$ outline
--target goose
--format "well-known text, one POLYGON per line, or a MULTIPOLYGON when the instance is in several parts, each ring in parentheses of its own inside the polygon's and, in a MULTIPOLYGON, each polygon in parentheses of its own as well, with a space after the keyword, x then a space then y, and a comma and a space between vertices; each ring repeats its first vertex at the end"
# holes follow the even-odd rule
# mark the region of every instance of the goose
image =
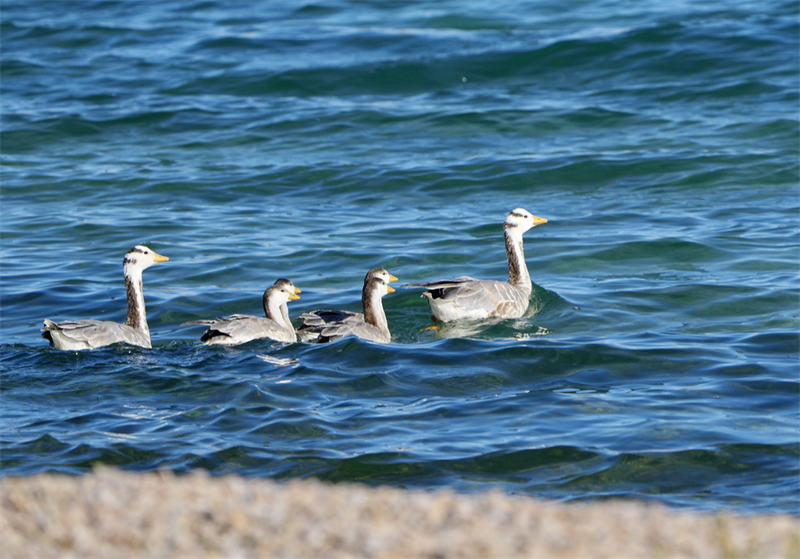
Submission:
POLYGON ((382 303, 382 297, 395 291, 388 283, 399 279, 383 268, 377 267, 370 270, 365 277, 362 293, 363 314, 349 311, 318 310, 300 315, 303 324, 298 331, 312 342, 321 343, 329 342, 351 335, 374 342, 388 343, 392 340, 387 320, 382 303))
POLYGON ((209 319, 185 322, 181 325, 191 325, 202 324, 210 326, 199 340, 208 345, 221 345, 230 346, 242 344, 257 339, 268 338, 281 342, 295 342, 297 338, 296 333, 288 315, 288 301, 301 299, 298 294, 302 292, 290 280, 281 278, 265 290, 262 300, 266 317, 238 314, 216 319, 209 319))
POLYGON ((127 320, 122 324, 110 321, 87 319, 57 323, 48 319, 44 319, 44 326, 41 330, 43 338, 47 339, 58 350, 75 350, 94 349, 117 343, 123 343, 146 348, 152 348, 149 327, 147 322, 142 277, 143 270, 156 263, 168 261, 168 257, 160 255, 143 245, 136 245, 125 254, 123 261, 123 270, 127 295, 127 320))
POLYGON ((480 280, 467 276, 463 276, 448 280, 407 284, 403 286, 419 286, 427 288, 422 295, 428 300, 434 320, 446 322, 462 319, 517 318, 522 316, 528 308, 532 285, 523 252, 523 234, 534 226, 547 223, 547 219, 535 216, 524 209, 518 208, 511 211, 507 216, 504 223, 504 235, 509 274, 507 282, 492 280, 480 280))

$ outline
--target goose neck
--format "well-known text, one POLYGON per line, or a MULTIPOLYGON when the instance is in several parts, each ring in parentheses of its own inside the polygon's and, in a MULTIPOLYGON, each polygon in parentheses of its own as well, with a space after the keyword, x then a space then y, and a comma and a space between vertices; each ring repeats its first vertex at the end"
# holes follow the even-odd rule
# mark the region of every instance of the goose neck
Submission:
POLYGON ((294 327, 291 322, 289 315, 288 306, 286 303, 283 303, 280 308, 281 322, 278 322, 288 331, 295 335, 295 339, 296 341, 296 336, 294 327))
POLYGON ((150 334, 146 314, 145 300, 143 293, 143 283, 141 270, 133 267, 126 266, 124 271, 127 300, 127 316, 125 324, 147 335, 149 339, 150 334))
POLYGON ((282 321, 281 304, 274 297, 270 297, 270 293, 266 292, 263 298, 263 306, 266 317, 279 323, 282 321))
POLYGON ((365 322, 387 332, 389 332, 388 323, 382 303, 382 297, 375 288, 370 289, 370 285, 365 285, 362 295, 365 322))
POLYGON ((531 280, 525 260, 522 235, 505 230, 505 241, 508 264, 508 281, 510 284, 531 290, 531 280))

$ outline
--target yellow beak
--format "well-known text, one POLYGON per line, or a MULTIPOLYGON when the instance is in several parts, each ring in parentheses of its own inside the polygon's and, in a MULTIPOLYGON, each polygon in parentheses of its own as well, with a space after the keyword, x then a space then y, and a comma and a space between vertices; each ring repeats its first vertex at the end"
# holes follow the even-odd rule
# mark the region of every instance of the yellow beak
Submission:
POLYGON ((294 291, 295 289, 294 293, 297 294, 302 293, 302 291, 298 288, 295 286, 294 287, 294 291))
POLYGON ((153 254, 154 262, 158 263, 159 262, 164 262, 169 260, 169 257, 158 254, 154 252, 153 254))
POLYGON ((396 290, 387 284, 387 293, 392 293, 396 291, 396 290))
MULTIPOLYGON (((397 277, 391 274, 389 274, 389 281, 397 281, 398 279, 397 277)), ((394 291, 393 289, 392 291, 394 291)))
POLYGON ((295 293, 290 293, 289 296, 289 300, 297 300, 301 299, 300 296, 295 293))
POLYGON ((536 216, 533 216, 534 227, 535 226, 540 225, 548 222, 549 221, 545 218, 540 217, 536 216))

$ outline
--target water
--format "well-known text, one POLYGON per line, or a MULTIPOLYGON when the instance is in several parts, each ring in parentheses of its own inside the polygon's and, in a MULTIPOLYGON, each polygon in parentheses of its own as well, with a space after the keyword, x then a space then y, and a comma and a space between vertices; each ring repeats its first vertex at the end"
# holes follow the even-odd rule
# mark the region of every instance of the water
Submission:
POLYGON ((2 50, 2 269, 2 420, 0 474, 84 473, 101 463, 135 471, 200 469, 275 479, 305 478, 470 492, 490 489, 567 501, 619 497, 656 500, 681 509, 799 513, 798 390, 798 8, 795 2, 606 2, 287 2, 2 2, 2 50), (395 343, 383 346, 349 338, 326 346, 259 341, 235 348, 209 348, 196 343, 202 330, 178 326, 184 321, 238 312, 259 314, 261 292, 278 277, 289 277, 304 291, 291 315, 319 308, 358 308, 362 277, 371 266, 384 266, 404 283, 464 275, 502 279, 506 272, 500 223, 517 206, 551 220, 526 234, 526 254, 535 286, 532 309, 524 318, 429 330, 429 310, 417 291, 404 288, 384 299, 395 343), (172 258, 144 272, 153 350, 119 347, 83 353, 54 351, 38 334, 43 319, 101 318, 124 321, 121 257, 140 242, 172 258))

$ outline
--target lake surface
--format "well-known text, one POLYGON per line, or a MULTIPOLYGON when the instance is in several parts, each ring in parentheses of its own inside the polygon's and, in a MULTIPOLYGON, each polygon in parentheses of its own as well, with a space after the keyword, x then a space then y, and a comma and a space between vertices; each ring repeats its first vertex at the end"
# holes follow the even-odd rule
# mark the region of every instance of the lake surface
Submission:
POLYGON ((0 475, 88 472, 99 464, 137 471, 198 469, 283 480, 297 478, 467 492, 491 489, 563 501, 635 498, 701 511, 800 514, 800 378, 798 363, 800 230, 798 6, 796 2, 621 2, 350 2, 3 2, 0 17, 2 137, 0 275, 1 394, 0 475), (430 328, 430 312, 418 289, 401 288, 384 299, 394 343, 382 345, 349 338, 328 345, 258 341, 232 348, 206 347, 197 341, 203 330, 181 322, 236 313, 260 314, 262 291, 283 276, 304 290, 291 315, 322 308, 359 310, 363 276, 372 266, 385 266, 402 284, 464 275, 503 280, 507 272, 501 223, 518 206, 550 220, 525 234, 527 261, 536 287, 525 318, 430 328), (42 319, 125 319, 121 256, 134 244, 145 244, 171 259, 144 272, 153 350, 117 346, 91 352, 56 352, 39 335, 42 319))

